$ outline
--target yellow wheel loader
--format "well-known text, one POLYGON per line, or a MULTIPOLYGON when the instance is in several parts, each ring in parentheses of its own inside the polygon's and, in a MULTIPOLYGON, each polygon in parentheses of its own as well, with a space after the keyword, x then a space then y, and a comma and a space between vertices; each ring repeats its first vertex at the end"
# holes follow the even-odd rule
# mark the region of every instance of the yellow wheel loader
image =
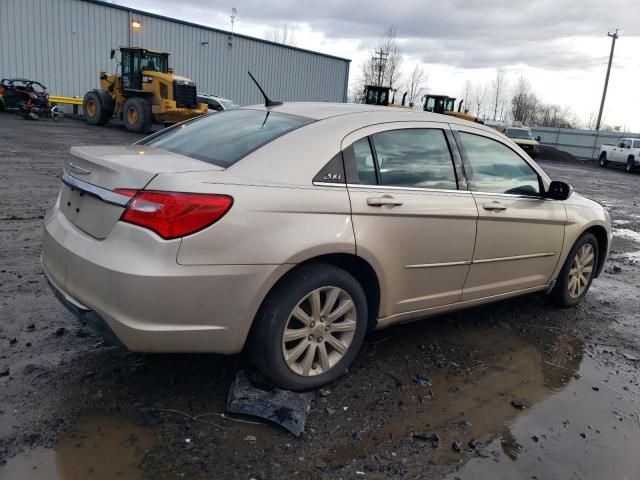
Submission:
POLYGON ((397 90, 391 88, 391 87, 371 85, 365 85, 363 99, 365 104, 385 106, 400 108, 413 108, 413 105, 405 105, 407 93, 405 92, 402 98, 402 103, 399 105, 395 103, 395 94, 397 90), (394 95, 391 95, 392 91, 394 95))
MULTIPOLYGON (((148 132, 153 123, 171 124, 207 113, 207 104, 197 102, 196 84, 188 79, 174 74, 168 65, 169 54, 165 52, 158 52, 142 48, 120 47, 121 73, 108 74, 103 71, 100 75, 100 88, 87 92, 83 101, 83 111, 86 122, 93 125, 105 125, 114 117, 122 119, 127 129, 134 132, 148 132)), ((115 57, 115 50, 111 50, 111 59, 115 57)))
POLYGON ((480 123, 485 123, 467 111, 461 111, 462 109, 463 100, 459 101, 457 112, 455 109, 456 98, 449 97, 445 95, 434 95, 428 94, 423 97, 424 101, 423 110, 435 113, 443 114, 452 116, 473 122, 480 123))

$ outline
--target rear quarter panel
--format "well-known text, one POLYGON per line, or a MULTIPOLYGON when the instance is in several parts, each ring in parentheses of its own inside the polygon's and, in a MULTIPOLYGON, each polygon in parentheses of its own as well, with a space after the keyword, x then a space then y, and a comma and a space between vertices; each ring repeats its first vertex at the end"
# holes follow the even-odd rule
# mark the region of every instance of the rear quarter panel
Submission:
POLYGON ((192 174, 158 175, 147 188, 151 189, 224 194, 233 196, 234 202, 229 212, 215 224, 199 232, 182 239, 177 258, 178 264, 187 265, 270 264, 275 265, 299 263, 314 256, 331 253, 355 253, 355 242, 351 220, 349 199, 346 188, 317 187, 310 184, 315 172, 309 171, 309 186, 253 185, 235 183, 231 176, 192 174))

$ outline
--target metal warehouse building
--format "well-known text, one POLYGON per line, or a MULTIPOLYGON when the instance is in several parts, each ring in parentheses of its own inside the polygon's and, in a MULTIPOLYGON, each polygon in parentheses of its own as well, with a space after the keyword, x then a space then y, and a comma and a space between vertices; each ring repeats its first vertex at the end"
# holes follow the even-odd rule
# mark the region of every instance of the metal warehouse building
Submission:
POLYGON ((273 99, 293 101, 322 101, 343 102, 347 99, 349 60, 177 20, 96 0, 0 0, 0 77, 26 77, 46 84, 52 95, 81 97, 89 90, 99 86, 99 71, 115 72, 116 61, 110 59, 110 49, 122 46, 133 46, 170 52, 170 65, 176 73, 190 78, 196 82, 199 92, 224 96, 242 104, 261 103, 262 97, 246 73, 250 70, 273 99))

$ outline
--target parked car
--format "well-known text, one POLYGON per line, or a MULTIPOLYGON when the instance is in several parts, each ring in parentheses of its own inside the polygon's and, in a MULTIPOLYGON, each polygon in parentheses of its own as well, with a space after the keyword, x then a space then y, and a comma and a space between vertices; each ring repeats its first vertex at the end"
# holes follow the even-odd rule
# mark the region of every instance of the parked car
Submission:
POLYGON ((235 103, 231 100, 221 97, 213 95, 203 94, 199 94, 197 97, 198 103, 206 103, 208 106, 209 112, 217 112, 232 109, 239 108, 239 105, 235 103))
POLYGON ((60 118, 64 115, 49 103, 49 94, 47 88, 39 82, 23 78, 0 79, 0 111, 15 112, 22 114, 25 118, 37 120, 41 116, 49 117, 55 120, 60 118))
POLYGON ((209 115, 168 128, 130 146, 73 147, 62 175, 62 190, 45 220, 42 261, 47 278, 64 304, 109 339, 137 352, 214 352, 233 355, 246 347, 256 365, 279 386, 291 389, 315 388, 340 376, 354 360, 367 331, 532 292, 546 292, 562 307, 574 306, 584 298, 594 278, 602 271, 611 243, 610 217, 603 206, 573 192, 568 184, 552 180, 511 141, 491 128, 447 116, 364 105, 292 102, 274 107, 252 106, 209 115))
POLYGON ((600 147, 599 162, 600 166, 604 168, 610 163, 619 163, 625 165, 626 171, 631 172, 635 170, 640 164, 640 139, 636 138, 621 138, 616 145, 604 144, 600 147))
POLYGON ((540 136, 534 138, 532 131, 527 127, 514 127, 512 126, 508 127, 498 126, 496 129, 511 139, 528 154, 531 158, 535 158, 539 152, 539 146, 540 136))

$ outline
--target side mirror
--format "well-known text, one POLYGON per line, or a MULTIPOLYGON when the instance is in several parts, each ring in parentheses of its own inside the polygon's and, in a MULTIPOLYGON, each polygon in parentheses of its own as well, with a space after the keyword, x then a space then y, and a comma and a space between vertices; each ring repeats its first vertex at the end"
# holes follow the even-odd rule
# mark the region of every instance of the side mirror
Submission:
POLYGON ((115 56, 115 49, 111 49, 110 54, 110 59, 113 59, 115 56))
POLYGON ((539 135, 535 138, 536 140, 536 141, 540 142, 541 140, 541 136, 539 135))
POLYGON ((549 186, 546 193, 545 193, 544 197, 556 200, 566 200, 570 197, 573 192, 573 187, 565 182, 559 181, 552 181, 549 186))

